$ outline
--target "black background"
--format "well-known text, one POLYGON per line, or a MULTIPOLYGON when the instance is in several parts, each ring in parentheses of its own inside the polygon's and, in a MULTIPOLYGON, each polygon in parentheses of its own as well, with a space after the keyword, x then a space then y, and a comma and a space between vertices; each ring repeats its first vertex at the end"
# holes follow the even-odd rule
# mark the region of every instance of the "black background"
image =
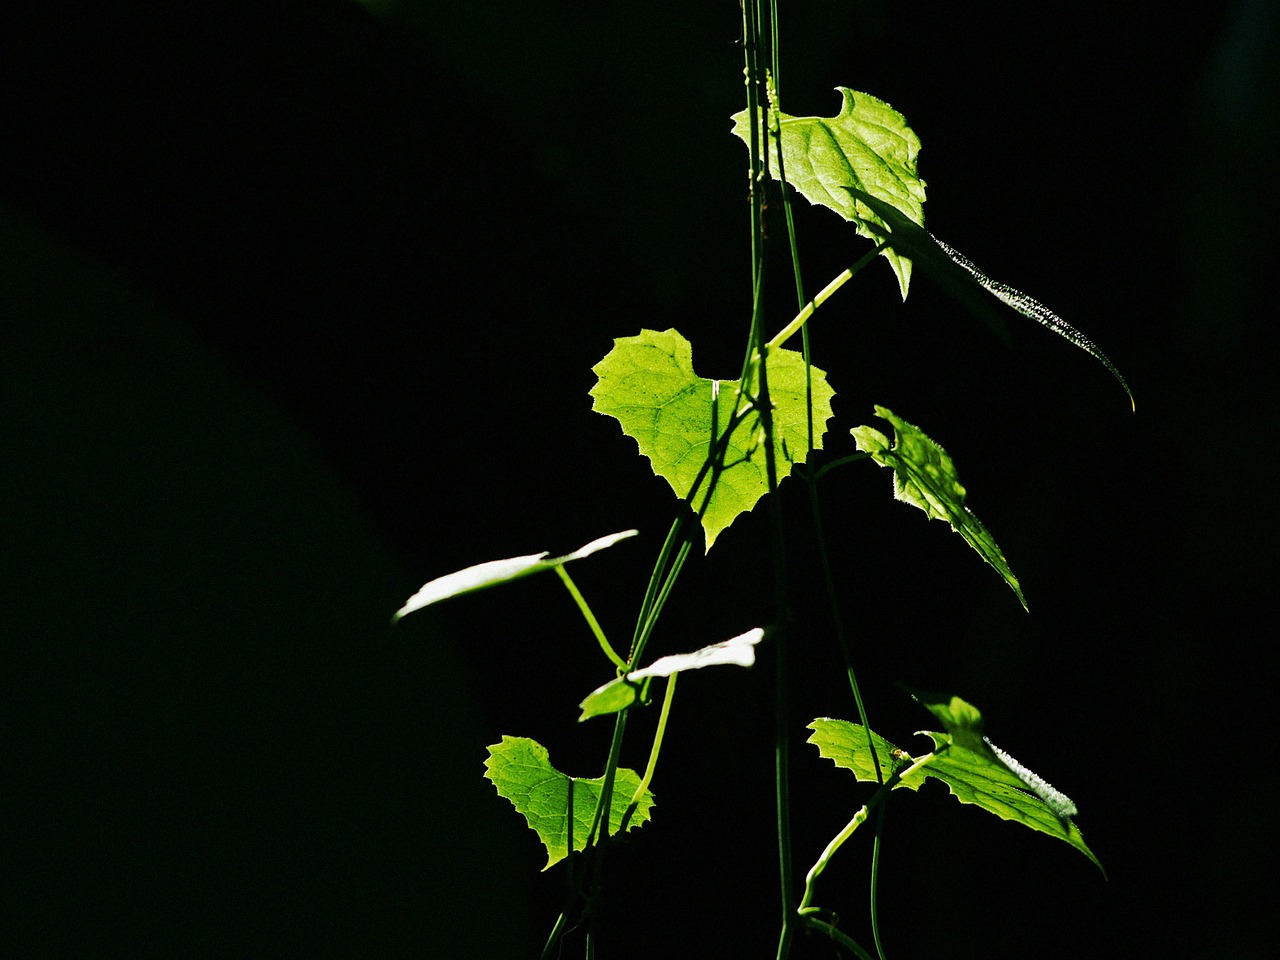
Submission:
MULTIPOLYGON (((630 526, 642 536, 578 566, 576 576, 610 631, 625 635, 673 504, 614 422, 590 413, 591 367, 619 336, 674 326, 689 338, 702 376, 734 374, 749 311, 744 152, 727 128, 743 94, 736 4, 384 4, 380 11, 324 0, 304 5, 225 3, 198 9, 58 6, 10 24, 0 41, 0 246, 3 694, 5 940, 26 956, 533 956, 561 897, 531 833, 480 776, 485 746, 507 733, 540 739, 562 770, 593 776, 605 754, 608 722, 576 726, 574 704, 609 672, 556 584, 536 578, 387 627, 388 616, 422 580, 484 559, 572 547, 630 526)), ((992 738, 1073 797, 1109 881, 1071 849, 958 806, 939 790, 901 798, 889 811, 881 900, 891 956, 1269 956, 1263 914, 1276 839, 1267 758, 1277 404, 1263 285, 1271 278, 1277 89, 1275 6, 1244 0, 1172 13, 1165 4, 802 4, 783 11, 784 107, 794 115, 835 113, 838 83, 877 94, 903 112, 922 139, 930 229, 998 278, 1032 292, 1098 341, 1130 379, 1138 410, 1088 356, 1012 315, 1010 350, 919 276, 906 305, 879 264, 818 316, 813 347, 839 392, 827 447, 838 455, 877 402, 921 425, 957 458, 971 501, 1023 580, 1030 616, 957 538, 890 501, 887 474, 864 465, 833 474, 823 489, 835 564, 875 726, 904 745, 929 721, 893 684, 955 690, 984 709, 992 738)), ((755 669, 687 679, 657 776, 655 818, 618 857, 601 956, 771 956, 776 921, 770 745, 772 652, 755 669)), ((853 716, 806 544, 804 503, 788 495, 797 616, 794 673, 797 860, 805 867, 855 808, 849 782, 799 742, 811 716, 853 716)), ((749 516, 688 571, 654 642, 671 653, 731 636, 771 616, 762 517, 749 516)), ((798 210, 807 283, 816 289, 866 248, 833 214, 798 210)), ((868 846, 855 840, 823 879, 821 897, 862 941, 868 846)), ((771 327, 793 310, 786 260, 775 259, 771 327)), ((627 764, 644 765, 646 716, 628 743, 627 764)))

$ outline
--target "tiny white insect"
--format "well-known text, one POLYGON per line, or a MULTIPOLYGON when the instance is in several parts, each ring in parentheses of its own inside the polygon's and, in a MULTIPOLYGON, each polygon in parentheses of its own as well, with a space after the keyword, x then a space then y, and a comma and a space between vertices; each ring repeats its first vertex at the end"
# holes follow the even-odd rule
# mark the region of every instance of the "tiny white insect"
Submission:
POLYGON ((1037 774, 1027 768, 984 736, 983 740, 1009 769, 1062 820, 1066 820, 1078 813, 1078 808, 1073 801, 1055 788, 1037 774))

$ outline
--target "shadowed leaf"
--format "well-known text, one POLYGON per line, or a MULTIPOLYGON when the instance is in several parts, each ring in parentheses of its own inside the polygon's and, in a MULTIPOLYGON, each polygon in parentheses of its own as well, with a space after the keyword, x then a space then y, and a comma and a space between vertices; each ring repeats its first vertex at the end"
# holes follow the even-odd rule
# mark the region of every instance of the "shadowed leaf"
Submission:
POLYGON ((879 464, 893 469, 895 498, 924 510, 929 518, 947 521, 1002 577, 1015 593, 1025 609, 1027 605, 1019 584, 994 539, 978 519, 964 504, 967 493, 959 481, 954 465, 946 451, 915 426, 901 419, 886 408, 876 405, 875 412, 894 426, 895 438, 892 444, 884 434, 869 425, 852 429, 858 449, 869 454, 879 464))

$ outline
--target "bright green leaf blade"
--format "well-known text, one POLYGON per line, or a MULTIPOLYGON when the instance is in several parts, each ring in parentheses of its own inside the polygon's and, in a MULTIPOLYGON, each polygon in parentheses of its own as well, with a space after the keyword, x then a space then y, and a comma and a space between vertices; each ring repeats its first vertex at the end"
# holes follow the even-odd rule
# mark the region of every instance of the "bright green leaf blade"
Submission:
POLYGON ((562 557, 550 558, 548 552, 482 563, 440 577, 426 583, 394 614, 393 621, 439 601, 483 589, 556 567, 570 561, 580 559, 612 545, 620 540, 636 535, 638 531, 630 530, 597 539, 562 557))
MULTIPOLYGON (((703 466, 713 452, 715 438, 728 427, 740 392, 736 381, 711 381, 694 374, 690 343, 674 329, 659 332, 644 330, 637 336, 616 339, 614 348, 592 368, 598 379, 591 391, 594 410, 618 420, 624 433, 636 440, 642 455, 649 459, 656 474, 666 479, 678 497, 686 499, 703 466)), ((759 414, 752 412, 736 428, 728 441, 724 462, 702 520, 708 552, 718 535, 741 514, 750 510, 769 489, 759 414)), ((808 438, 804 360, 800 353, 780 348, 769 353, 767 361, 769 392, 773 407, 774 441, 779 480, 789 474, 792 464, 805 462, 808 438)), ((834 394, 823 371, 811 366, 815 447, 820 449, 834 394)), ((700 507, 710 479, 708 475, 698 490, 693 507, 700 507)))
POLYGON ((1005 819, 1012 820, 1064 840, 1084 853, 1102 870, 1101 864, 1084 842, 1079 830, 1070 820, 1078 811, 1074 802, 990 741, 983 733, 984 723, 981 711, 961 698, 953 695, 933 695, 911 690, 913 698, 931 712, 944 726, 946 733, 928 732, 940 754, 929 764, 928 773, 947 783, 950 790, 961 802, 975 804, 1005 819))
MULTIPOLYGON (((947 733, 928 732, 934 742, 936 755, 896 786, 916 790, 925 779, 931 777, 942 781, 960 802, 975 805, 998 816, 1069 843, 1103 869, 1070 818, 1077 810, 1071 801, 981 736, 981 713, 958 697, 945 701, 924 704, 950 728, 947 733)), ((877 782, 867 743, 866 728, 843 720, 817 719, 808 726, 815 732, 808 741, 818 746, 820 753, 840 767, 851 770, 859 781, 877 782)), ((917 760, 875 734, 871 733, 883 778, 917 760)))
MULTIPOLYGON (((875 97, 838 86, 843 101, 839 114, 833 118, 795 117, 776 111, 770 116, 778 122, 785 179, 812 203, 828 207, 857 225, 858 234, 874 239, 880 238, 867 224, 881 224, 876 211, 858 202, 847 187, 868 193, 919 225, 924 223, 925 183, 917 175, 917 159, 921 143, 899 112, 875 97)), ((891 247, 883 252, 897 275, 903 300, 908 294, 912 262, 905 253, 891 247)), ((750 145, 750 120, 746 110, 735 115, 733 133, 750 145)), ((776 177, 779 165, 776 139, 769 135, 771 173, 776 177)))
POLYGON ((1069 817, 1059 813, 1063 809, 1074 809, 1074 805, 1056 790, 1057 802, 1052 804, 1029 788, 1029 784, 986 744, 984 751, 971 750, 956 743, 952 735, 929 731, 939 755, 925 767, 928 774, 946 783, 950 791, 960 802, 975 805, 995 815, 1065 841, 1085 855, 1101 869, 1102 865, 1086 844, 1080 831, 1069 817))
MULTIPOLYGON (((547 750, 532 739, 503 736, 501 743, 490 746, 485 775, 495 786, 499 795, 510 801, 540 838, 548 853, 546 870, 569 854, 568 808, 569 786, 573 784, 572 838, 574 850, 584 850, 603 785, 603 778, 588 779, 572 778, 558 771, 550 764, 547 750)), ((615 835, 641 779, 632 769, 618 768, 611 797, 608 832, 615 835)), ((649 820, 654 796, 646 789, 626 827, 631 830, 649 820)))
POLYGON ((1025 609, 1027 605, 1018 582, 994 539, 973 513, 964 506, 967 491, 959 482, 954 465, 946 451, 915 426, 899 418, 886 408, 876 405, 875 413, 893 425, 896 439, 892 444, 884 434, 868 425, 851 430, 859 450, 870 454, 876 462, 893 469, 895 497, 924 511, 929 518, 947 521, 1001 576, 1015 593, 1025 609))
POLYGON ((1020 781, 1022 789, 1030 790, 1063 819, 1073 816, 1078 812, 1075 804, 1036 774, 1023 766, 1015 759, 993 744, 983 733, 983 718, 977 708, 957 696, 933 695, 911 690, 912 696, 942 722, 954 747, 984 756, 990 761, 993 757, 1020 781))
MULTIPOLYGON (((982 319, 992 322, 993 315, 972 292, 980 288, 1024 316, 1039 323, 1092 356, 1114 376, 1134 404, 1133 394, 1119 370, 1095 343, 1045 305, 1013 287, 990 279, 961 253, 938 239, 896 209, 870 193, 852 187, 847 189, 854 198, 875 211, 877 219, 868 222, 869 229, 880 239, 888 240, 892 248, 909 257, 924 271, 982 319)), ((1003 332, 1003 324, 994 324, 999 332, 1003 332)))
POLYGON ((610 681, 589 694, 580 705, 583 711, 579 721, 602 715, 616 713, 634 703, 639 690, 637 681, 654 677, 666 677, 678 672, 720 665, 752 666, 755 661, 755 646, 764 638, 764 629, 755 628, 737 637, 701 648, 691 653, 671 655, 660 658, 648 667, 610 681))
MULTIPOLYGON (((818 718, 808 725, 813 732, 807 742, 815 745, 824 758, 832 760, 836 766, 853 772, 857 780, 868 782, 885 782, 897 771, 911 764, 913 758, 872 731, 869 735, 875 750, 877 763, 873 763, 868 742, 868 731, 862 725, 838 719, 818 718), (881 776, 877 778, 875 770, 878 764, 881 776)), ((895 787, 917 790, 926 778, 926 769, 922 768, 903 778, 895 787)))
POLYGON ((933 695, 911 690, 912 697, 929 711, 943 724, 944 728, 958 745, 980 752, 985 739, 982 734, 983 726, 983 718, 977 708, 957 696, 933 695))

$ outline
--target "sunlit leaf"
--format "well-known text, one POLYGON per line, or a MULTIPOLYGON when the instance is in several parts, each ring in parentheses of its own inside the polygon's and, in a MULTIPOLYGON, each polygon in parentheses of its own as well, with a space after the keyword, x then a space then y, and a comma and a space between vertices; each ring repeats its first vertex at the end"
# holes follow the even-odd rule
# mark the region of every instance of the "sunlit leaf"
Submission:
POLYGON ((440 601, 493 586, 550 569, 571 561, 583 558, 608 547, 623 539, 636 535, 638 531, 630 530, 599 538, 564 556, 551 558, 548 552, 482 563, 442 576, 426 583, 395 613, 393 620, 397 620, 408 614, 440 601))
MULTIPOLYGON (((913 760, 906 753, 864 726, 839 719, 819 718, 808 724, 813 733, 807 741, 817 747, 821 756, 834 762, 836 766, 853 772, 857 780, 867 782, 887 782, 893 773, 908 767, 913 760), (873 745, 881 776, 876 776, 876 765, 870 756, 873 745)), ((922 768, 905 777, 895 785, 895 789, 902 788, 917 790, 927 777, 922 768)))
POLYGON ((756 628, 729 640, 709 645, 691 653, 663 656, 647 667, 614 679, 596 689, 582 701, 580 721, 596 716, 615 713, 633 704, 639 692, 639 681, 655 677, 667 677, 679 672, 720 665, 752 666, 755 661, 755 646, 764 636, 764 629, 756 628))
MULTIPOLYGON (((548 853, 547 869, 568 855, 570 835, 575 850, 584 850, 603 787, 603 778, 588 779, 568 777, 550 765, 548 751, 533 739, 504 736, 501 742, 488 748, 489 757, 485 764, 486 776, 494 785, 499 795, 510 801, 539 837, 548 853), (568 801, 571 783, 573 799, 571 833, 568 801)), ((611 797, 608 833, 616 834, 633 795, 640 784, 640 777, 633 770, 618 767, 611 797)), ((628 831, 649 821, 654 796, 646 789, 627 825, 628 831)))
POLYGON ((956 696, 929 696, 917 693, 914 697, 941 721, 946 733, 926 732, 934 742, 936 756, 925 768, 930 776, 943 780, 959 801, 979 806, 997 815, 1066 841, 1086 855, 1102 870, 1102 865, 1087 846, 1079 830, 1071 820, 1078 812, 1076 804, 1004 751, 995 746, 983 733, 983 718, 977 708, 956 696))
MULTIPOLYGON (((879 223, 878 211, 860 203, 847 188, 866 192, 919 225, 924 221, 925 182, 917 176, 917 157, 922 144, 899 112, 875 97, 838 86, 843 103, 836 117, 794 117, 776 110, 769 115, 776 122, 782 148, 781 161, 786 180, 810 202, 830 208, 845 219, 856 223, 858 234, 879 240, 868 224, 879 223)), ((906 299, 911 275, 911 259, 901 251, 889 247, 883 252, 897 275, 902 296, 906 299)), ((750 119, 747 110, 735 115, 733 133, 750 145, 750 119)), ((776 179, 780 167, 776 137, 768 136, 770 172, 776 179)))
POLYGON ((978 519, 964 504, 967 493, 959 481, 954 465, 946 451, 915 426, 901 419, 885 408, 877 405, 874 411, 893 426, 896 435, 893 443, 880 431, 865 425, 852 429, 858 449, 871 455, 876 462, 894 470, 894 492, 897 499, 920 508, 930 518, 946 521, 996 570, 1015 593, 1023 606, 1027 606, 1018 582, 994 539, 978 519))
MULTIPOLYGON (((738 381, 715 381, 698 377, 693 370, 691 346, 676 330, 657 331, 644 330, 637 336, 616 339, 614 348, 592 368, 598 379, 591 391, 595 411, 618 419, 625 434, 636 440, 642 455, 649 459, 656 474, 666 479, 678 497, 686 499, 722 433, 727 429, 736 409, 747 407, 750 397, 740 397, 738 381)), ((723 464, 702 520, 707 551, 737 516, 751 509, 769 489, 760 413, 753 408, 734 430, 724 451, 723 464)), ((767 377, 773 412, 774 446, 779 481, 807 458, 807 436, 805 364, 801 353, 778 348, 767 355, 767 377)), ((833 393, 822 370, 812 366, 815 447, 820 449, 833 393)), ((706 474, 691 505, 700 509, 712 476, 706 474)))

